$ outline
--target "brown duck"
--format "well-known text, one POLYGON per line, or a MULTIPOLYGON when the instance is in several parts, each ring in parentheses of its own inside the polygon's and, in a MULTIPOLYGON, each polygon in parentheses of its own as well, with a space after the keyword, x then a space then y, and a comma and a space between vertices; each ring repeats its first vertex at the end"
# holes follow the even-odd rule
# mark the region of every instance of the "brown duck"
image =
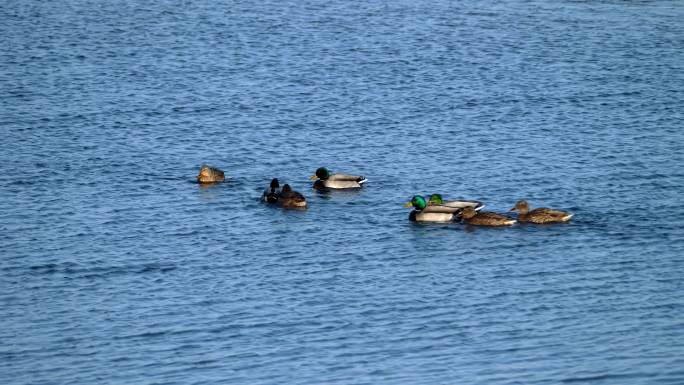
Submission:
POLYGON ((518 216, 517 218, 519 222, 527 222, 539 224, 563 222, 567 222, 572 218, 573 214, 558 210, 547 208, 538 208, 530 211, 527 201, 523 200, 519 200, 516 204, 510 211, 518 211, 518 216))
POLYGON ((207 165, 203 165, 196 180, 200 183, 212 183, 223 182, 225 179, 224 172, 216 168, 207 165))
POLYGON ((284 208, 306 209, 307 203, 305 197, 300 193, 293 190, 289 184, 285 184, 282 188, 281 192, 278 194, 276 203, 280 206, 284 208))
POLYGON ((516 220, 507 216, 491 212, 479 212, 471 207, 467 207, 462 210, 461 216, 463 223, 480 226, 509 226, 515 224, 516 220))

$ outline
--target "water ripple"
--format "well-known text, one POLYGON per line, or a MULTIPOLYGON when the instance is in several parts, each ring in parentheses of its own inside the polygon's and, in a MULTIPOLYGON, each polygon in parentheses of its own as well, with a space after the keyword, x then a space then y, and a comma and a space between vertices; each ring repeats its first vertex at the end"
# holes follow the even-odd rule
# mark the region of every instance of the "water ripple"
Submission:
POLYGON ((682 148, 684 33, 682 7, 674 1, 542 2, 393 2, 389 3, 176 1, 96 3, 88 1, 39 2, 8 0, 0 8, 0 31, 7 37, 0 52, 0 159, 5 167, 0 176, 0 382, 4 384, 64 383, 75 384, 164 383, 417 384, 684 383, 682 301, 684 152, 682 148), (571 223, 561 226, 518 225, 505 229, 409 223, 402 205, 415 193, 483 200, 489 210, 504 212, 523 197, 534 205, 564 208, 576 214, 571 223), (370 181, 361 192, 314 193, 308 177, 320 166, 365 175, 370 181), (311 207, 301 213, 261 205, 260 194, 274 176, 306 195, 311 207), (193 183, 203 162, 226 170, 227 183, 204 188, 193 183))

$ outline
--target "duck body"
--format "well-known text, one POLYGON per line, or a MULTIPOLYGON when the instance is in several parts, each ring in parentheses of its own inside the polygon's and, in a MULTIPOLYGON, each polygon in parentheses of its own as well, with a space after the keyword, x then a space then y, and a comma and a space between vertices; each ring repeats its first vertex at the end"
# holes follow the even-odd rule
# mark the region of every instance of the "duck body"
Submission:
POLYGON ((529 210, 529 206, 527 202, 523 200, 519 200, 516 204, 510 211, 518 211, 518 222, 539 224, 556 223, 564 223, 569 221, 573 216, 573 214, 564 211, 547 208, 540 208, 529 210))
POLYGON ((492 212, 476 212, 473 208, 469 207, 464 209, 461 214, 462 222, 466 224, 478 226, 486 226, 495 227, 510 226, 516 223, 516 220, 507 216, 492 212))
POLYGON ((340 174, 332 174, 327 168, 322 167, 316 170, 316 174, 309 178, 315 181, 312 188, 319 190, 324 189, 356 189, 361 188, 363 184, 367 181, 365 177, 356 175, 340 174))
POLYGON ((483 203, 479 201, 469 200, 451 200, 449 201, 445 201, 441 204, 437 205, 430 205, 426 208, 428 209, 431 207, 445 207, 457 210, 461 210, 470 207, 478 211, 485 207, 483 203))
POLYGON ((415 222, 430 222, 439 223, 454 222, 457 218, 461 210, 447 210, 439 211, 434 209, 432 210, 413 210, 409 216, 409 220, 415 222))
POLYGON ((515 219, 499 214, 491 212, 478 212, 474 217, 466 219, 464 217, 463 222, 467 224, 481 226, 491 226, 495 227, 506 226, 510 226, 516 223, 515 219))
POLYGON ((221 170, 204 164, 201 168, 197 178, 198 183, 204 184, 209 183, 214 183, 223 182, 225 179, 224 172, 221 170))
POLYGON ((519 214, 517 219, 521 222, 528 222, 537 224, 552 223, 557 223, 568 222, 572 217, 574 215, 563 211, 546 208, 537 208, 525 214, 519 214))
POLYGON ((474 200, 443 200, 441 194, 432 194, 429 199, 426 209, 428 209, 435 206, 440 207, 447 207, 460 210, 467 207, 471 207, 478 211, 485 207, 485 206, 482 202, 474 200))

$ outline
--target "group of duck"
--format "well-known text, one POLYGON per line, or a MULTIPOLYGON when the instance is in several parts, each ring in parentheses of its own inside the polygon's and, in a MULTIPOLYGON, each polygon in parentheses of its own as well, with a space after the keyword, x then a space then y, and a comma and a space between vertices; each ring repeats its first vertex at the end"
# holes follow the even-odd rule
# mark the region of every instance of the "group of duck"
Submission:
MULTIPOLYGON (((465 224, 480 226, 510 226, 518 222, 540 224, 568 222, 574 215, 564 211, 547 208, 537 208, 530 211, 529 204, 524 200, 519 200, 510 211, 517 211, 517 218, 497 213, 481 211, 484 206, 482 202, 474 200, 444 200, 440 194, 433 194, 426 200, 422 195, 415 195, 404 207, 413 209, 409 216, 410 221, 423 222, 461 222, 465 224)), ((312 188, 319 190, 361 189, 367 180, 362 176, 337 173, 331 173, 326 167, 321 167, 309 178, 314 181, 312 188)), ((303 194, 293 190, 289 184, 284 184, 281 188, 279 179, 274 178, 262 195, 262 200, 267 203, 288 209, 307 209, 306 199, 303 194)), ((203 165, 196 180, 202 184, 209 184, 221 182, 225 180, 224 172, 208 165, 203 165)))

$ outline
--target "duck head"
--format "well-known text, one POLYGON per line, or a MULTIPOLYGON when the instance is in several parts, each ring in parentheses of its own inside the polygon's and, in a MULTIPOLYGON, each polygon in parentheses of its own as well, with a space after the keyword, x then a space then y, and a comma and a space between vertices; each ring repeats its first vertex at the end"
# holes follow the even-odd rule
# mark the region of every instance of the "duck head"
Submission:
POLYGON ((270 187, 272 191, 274 191, 280 187, 279 182, 280 181, 276 178, 273 178, 271 182, 270 183, 270 187))
POLYGON ((213 173, 212 172, 210 166, 206 165, 203 165, 199 173, 198 178, 206 178, 211 177, 213 173))
POLYGON ((423 210, 427 205, 425 198, 419 195, 415 195, 417 196, 413 196, 412 200, 404 205, 405 209, 406 208, 414 207, 417 210, 423 210))
POLYGON ((318 179, 322 180, 326 180, 330 177, 331 173, 328 169, 324 167, 321 167, 316 170, 315 174, 310 177, 311 180, 318 179))
POLYGON ((529 210, 529 206, 527 201, 523 200, 519 200, 515 205, 514 207, 509 210, 510 211, 518 211, 519 214, 527 214, 529 210))
POLYGON ((442 194, 432 194, 429 199, 428 202, 428 204, 433 204, 437 205, 439 204, 443 204, 443 199, 441 195, 442 194))

